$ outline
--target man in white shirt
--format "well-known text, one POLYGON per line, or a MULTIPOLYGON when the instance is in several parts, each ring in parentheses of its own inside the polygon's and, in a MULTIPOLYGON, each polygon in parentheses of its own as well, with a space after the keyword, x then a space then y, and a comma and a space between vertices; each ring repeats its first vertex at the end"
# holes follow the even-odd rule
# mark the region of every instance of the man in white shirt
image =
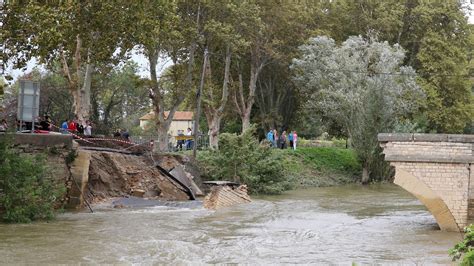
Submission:
MULTIPOLYGON (((186 145, 186 149, 188 149, 188 150, 192 148, 193 144, 193 140, 191 139, 187 139, 186 142, 185 147, 186 145)), ((186 134, 186 136, 192 136, 192 132, 191 128, 188 128, 186 134)))
POLYGON ((88 137, 92 136, 92 128, 91 124, 89 120, 86 121, 86 126, 84 128, 84 136, 88 137))

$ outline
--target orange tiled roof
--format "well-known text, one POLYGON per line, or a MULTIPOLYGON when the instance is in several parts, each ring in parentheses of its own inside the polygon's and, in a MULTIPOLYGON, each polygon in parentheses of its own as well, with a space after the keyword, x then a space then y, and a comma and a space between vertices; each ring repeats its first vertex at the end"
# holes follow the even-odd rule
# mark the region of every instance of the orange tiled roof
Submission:
MULTIPOLYGON (((176 111, 173 117, 173 120, 178 121, 184 121, 193 120, 193 112, 187 111, 176 111)), ((139 118, 139 120, 153 120, 155 116, 155 113, 156 112, 152 111, 139 118)), ((165 111, 164 113, 165 119, 168 117, 169 111, 165 111)))

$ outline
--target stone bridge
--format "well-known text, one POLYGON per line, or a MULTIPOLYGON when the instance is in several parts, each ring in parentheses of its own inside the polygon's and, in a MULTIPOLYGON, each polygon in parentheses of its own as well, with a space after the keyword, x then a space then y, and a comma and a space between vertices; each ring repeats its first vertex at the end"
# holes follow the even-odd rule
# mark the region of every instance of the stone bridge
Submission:
POLYGON ((400 186, 414 195, 424 204, 434 217, 442 230, 451 231, 460 231, 467 225, 474 222, 474 172, 473 168, 474 158, 474 135, 426 134, 378 134, 378 139, 384 151, 386 161, 396 168, 394 183, 400 186))

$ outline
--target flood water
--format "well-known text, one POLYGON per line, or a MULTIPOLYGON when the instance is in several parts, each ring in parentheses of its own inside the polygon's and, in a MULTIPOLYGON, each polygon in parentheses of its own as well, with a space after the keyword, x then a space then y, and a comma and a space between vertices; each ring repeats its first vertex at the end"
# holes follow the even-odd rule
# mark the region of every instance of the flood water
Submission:
POLYGON ((450 259, 446 251, 462 238, 460 233, 448 233, 439 231, 431 214, 411 195, 394 185, 387 184, 366 187, 358 186, 347 186, 327 188, 317 188, 293 191, 277 196, 258 197, 250 204, 214 211, 205 210, 198 204, 173 207, 167 206, 127 209, 101 209, 92 214, 83 212, 62 214, 55 222, 21 225, 10 225, 0 224, 0 263, 110 263, 141 264, 164 263, 170 264, 223 263, 262 264, 294 263, 313 264, 341 263, 450 264, 450 259))

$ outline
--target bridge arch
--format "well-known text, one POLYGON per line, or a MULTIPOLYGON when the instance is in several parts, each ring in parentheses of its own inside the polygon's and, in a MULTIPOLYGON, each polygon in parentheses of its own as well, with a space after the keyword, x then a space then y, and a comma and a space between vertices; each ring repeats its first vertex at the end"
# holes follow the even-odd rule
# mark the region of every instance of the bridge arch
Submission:
POLYGON ((385 160, 395 167, 395 178, 394 183, 405 189, 419 199, 433 215, 442 230, 451 231, 459 231, 474 221, 474 135, 426 134, 379 134, 378 138, 385 155, 385 160))
POLYGON ((426 184, 410 173, 402 169, 396 169, 396 171, 394 183, 398 185, 413 195, 425 205, 425 206, 434 217, 441 230, 450 231, 459 231, 460 229, 457 224, 454 217, 448 207, 440 196, 439 196, 430 188, 426 184))

